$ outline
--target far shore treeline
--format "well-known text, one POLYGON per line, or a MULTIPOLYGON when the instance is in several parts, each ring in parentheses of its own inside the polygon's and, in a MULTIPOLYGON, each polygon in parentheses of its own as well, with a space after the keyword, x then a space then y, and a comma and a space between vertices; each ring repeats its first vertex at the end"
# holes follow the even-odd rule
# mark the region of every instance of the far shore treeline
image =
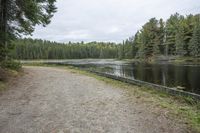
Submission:
POLYGON ((152 18, 145 24, 142 27, 134 36, 127 39, 120 44, 113 43, 97 42, 83 43, 85 42, 75 43, 60 43, 47 41, 43 40, 23 39, 19 39, 12 42, 15 46, 14 50, 11 51, 11 56, 16 59, 71 59, 94 58, 116 58, 123 59, 140 58, 147 59, 160 56, 177 56, 182 57, 187 56, 196 57, 200 57, 200 14, 194 15, 190 15, 184 16, 177 13, 172 15, 165 22, 161 19, 152 18))
POLYGON ((17 59, 74 59, 93 58, 117 58, 117 50, 118 46, 114 43, 92 42, 84 44, 84 42, 78 43, 72 43, 70 42, 66 44, 62 43, 53 42, 41 40, 35 40, 28 38, 30 39, 20 39, 16 41, 14 41, 15 49, 12 54, 13 57, 17 59))

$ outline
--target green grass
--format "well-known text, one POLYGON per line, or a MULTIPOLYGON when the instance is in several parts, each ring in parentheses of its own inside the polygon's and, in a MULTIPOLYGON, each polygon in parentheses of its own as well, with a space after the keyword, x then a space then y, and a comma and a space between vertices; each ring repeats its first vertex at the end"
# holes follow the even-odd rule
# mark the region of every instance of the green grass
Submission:
POLYGON ((28 65, 35 66, 36 66, 56 67, 69 70, 73 73, 81 74, 93 77, 106 83, 114 86, 128 90, 129 95, 138 98, 142 99, 142 101, 158 107, 164 109, 162 110, 166 110, 169 118, 174 119, 180 120, 188 125, 189 128, 194 132, 200 132, 200 102, 191 98, 186 97, 174 96, 155 90, 150 89, 146 87, 140 87, 130 84, 115 80, 99 76, 89 72, 81 70, 77 68, 69 66, 50 65, 44 64, 30 64, 28 65))
POLYGON ((19 71, 20 70, 22 66, 20 62, 16 60, 5 60, 0 62, 0 67, 4 69, 12 70, 19 71))
MULTIPOLYGON (((176 56, 175 58, 174 56, 174 58, 170 60, 170 58, 167 62, 169 63, 176 64, 200 64, 200 59, 199 57, 197 58, 187 56, 181 57, 176 56)), ((161 61, 157 59, 159 58, 159 56, 157 57, 153 57, 148 60, 144 59, 122 59, 122 60, 131 62, 135 62, 148 63, 153 64, 158 63, 161 61)))
POLYGON ((200 62, 200 58, 188 57, 180 57, 176 58, 173 62, 172 60, 172 63, 178 63, 179 64, 184 63, 188 63, 199 64, 200 62))
POLYGON ((4 91, 6 87, 6 86, 4 82, 0 81, 0 92, 4 91))
POLYGON ((0 93, 6 90, 7 88, 8 81, 12 80, 11 81, 14 79, 11 79, 19 76, 23 74, 24 73, 20 70, 14 70, 6 68, 5 70, 4 68, 2 72, 4 73, 3 76, 3 77, 0 81, 0 93))

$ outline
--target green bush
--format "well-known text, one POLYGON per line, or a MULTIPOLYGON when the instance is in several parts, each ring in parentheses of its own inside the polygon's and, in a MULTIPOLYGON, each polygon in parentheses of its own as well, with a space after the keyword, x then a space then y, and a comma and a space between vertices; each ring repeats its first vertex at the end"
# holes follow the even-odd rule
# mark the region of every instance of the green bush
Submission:
POLYGON ((0 64, 0 67, 4 69, 5 68, 13 70, 18 70, 16 71, 20 70, 20 69, 22 66, 20 62, 19 61, 9 60, 4 60, 6 61, 2 61, 0 64))

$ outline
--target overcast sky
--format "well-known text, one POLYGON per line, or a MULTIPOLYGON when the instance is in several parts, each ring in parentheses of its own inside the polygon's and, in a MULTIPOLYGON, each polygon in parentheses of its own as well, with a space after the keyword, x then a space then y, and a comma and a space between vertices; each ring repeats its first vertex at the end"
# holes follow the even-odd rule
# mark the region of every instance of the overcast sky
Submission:
POLYGON ((153 17, 166 19, 172 14, 176 12, 184 15, 191 14, 200 13, 200 0, 57 0, 56 4, 58 9, 53 18, 51 24, 46 27, 37 26, 35 31, 33 34, 32 38, 39 38, 54 41, 63 42, 74 41, 72 42, 83 41, 107 41, 120 42, 125 39, 135 34, 136 31, 140 29, 142 25, 146 23, 149 19, 153 17))

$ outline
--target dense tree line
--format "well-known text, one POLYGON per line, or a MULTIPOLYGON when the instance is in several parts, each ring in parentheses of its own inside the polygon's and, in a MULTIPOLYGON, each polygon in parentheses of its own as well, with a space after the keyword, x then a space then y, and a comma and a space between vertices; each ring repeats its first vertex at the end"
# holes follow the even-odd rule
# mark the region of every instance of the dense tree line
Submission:
POLYGON ((127 45, 132 46, 132 48, 133 49, 129 48, 129 52, 123 49, 120 50, 124 52, 124 54, 121 54, 126 58, 126 54, 130 57, 134 57, 149 58, 161 55, 169 56, 172 55, 181 56, 185 56, 200 57, 200 14, 194 15, 182 16, 177 13, 175 14, 170 16, 170 18, 166 20, 166 22, 165 23, 162 19, 158 20, 155 18, 150 19, 147 23, 142 26, 142 29, 137 32, 133 38, 127 39, 123 45, 125 45, 124 48, 125 47, 129 47, 127 45), (132 51, 132 54, 128 54, 131 53, 132 51))
POLYGON ((165 22, 161 19, 152 18, 146 23, 142 27, 134 36, 124 40, 122 44, 108 43, 99 42, 83 43, 72 43, 64 44, 53 42, 40 40, 26 39, 20 39, 14 42, 16 46, 15 50, 12 54, 13 57, 19 59, 63 59, 102 58, 116 58, 123 59, 140 58, 147 59, 155 57, 164 56, 185 56, 200 57, 200 14, 194 15, 182 16, 177 13, 172 15, 165 22))
POLYGON ((73 43, 69 42, 68 44, 52 42, 43 40, 35 40, 28 38, 30 39, 17 39, 19 40, 13 42, 14 46, 15 44, 15 48, 14 50, 11 54, 13 58, 18 59, 73 59, 92 58, 117 58, 118 56, 118 47, 116 44, 112 43, 95 42, 85 43, 84 42, 78 43, 73 43))

